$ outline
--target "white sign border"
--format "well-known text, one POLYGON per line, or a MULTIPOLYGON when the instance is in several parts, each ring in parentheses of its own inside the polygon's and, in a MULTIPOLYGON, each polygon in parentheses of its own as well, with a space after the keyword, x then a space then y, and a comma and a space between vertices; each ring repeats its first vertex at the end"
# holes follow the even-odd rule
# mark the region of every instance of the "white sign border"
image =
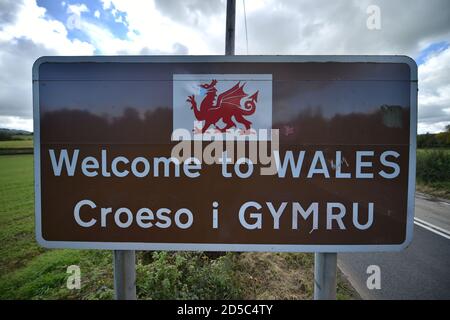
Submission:
POLYGON ((408 56, 364 55, 327 56, 329 55, 309 56, 304 56, 46 56, 38 58, 34 63, 32 68, 33 94, 34 148, 35 225, 36 239, 42 247, 51 248, 97 249, 120 250, 154 250, 185 251, 248 251, 271 252, 367 252, 402 251, 412 242, 414 223, 416 159, 417 113, 417 93, 418 89, 417 68, 416 62, 408 56), (402 244, 385 245, 370 244, 366 245, 298 245, 276 244, 228 244, 216 243, 212 244, 194 243, 153 243, 131 242, 99 242, 77 241, 50 241, 43 239, 41 225, 40 141, 39 77, 39 69, 40 65, 47 62, 65 63, 84 62, 149 63, 192 63, 205 62, 210 63, 233 62, 256 63, 275 63, 340 62, 355 63, 359 62, 374 63, 406 63, 410 69, 410 136, 407 211, 406 238, 402 244))

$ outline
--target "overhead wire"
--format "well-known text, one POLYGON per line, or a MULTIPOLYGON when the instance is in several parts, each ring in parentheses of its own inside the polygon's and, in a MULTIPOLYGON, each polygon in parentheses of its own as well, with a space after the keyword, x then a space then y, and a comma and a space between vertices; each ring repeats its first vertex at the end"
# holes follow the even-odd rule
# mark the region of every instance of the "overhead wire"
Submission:
POLYGON ((248 35, 247 20, 246 13, 245 0, 242 0, 243 4, 244 20, 245 30, 246 46, 246 51, 247 55, 249 54, 248 39, 248 35))

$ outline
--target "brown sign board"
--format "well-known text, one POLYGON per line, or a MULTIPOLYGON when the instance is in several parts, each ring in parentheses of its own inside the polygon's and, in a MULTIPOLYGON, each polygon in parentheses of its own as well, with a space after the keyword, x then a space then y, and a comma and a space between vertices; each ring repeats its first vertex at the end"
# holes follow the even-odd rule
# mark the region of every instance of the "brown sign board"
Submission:
POLYGON ((34 62, 33 73, 36 238, 42 246, 57 248, 86 248, 134 250, 276 251, 335 252, 401 250, 410 243, 413 231, 417 110, 417 67, 412 59, 402 56, 121 56, 117 57, 43 57, 34 62))

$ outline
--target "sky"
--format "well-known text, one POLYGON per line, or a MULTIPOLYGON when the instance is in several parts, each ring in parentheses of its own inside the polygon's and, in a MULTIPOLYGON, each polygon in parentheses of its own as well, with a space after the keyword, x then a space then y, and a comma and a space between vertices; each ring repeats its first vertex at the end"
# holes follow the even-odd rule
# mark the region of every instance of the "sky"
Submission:
MULTIPOLYGON (((0 0, 0 127, 32 130, 32 85, 31 76, 32 64, 38 57, 46 55, 160 55, 164 54, 189 55, 219 55, 224 53, 226 0, 45 0, 0 0)), ((243 0, 237 0, 236 21, 236 54, 290 54, 301 55, 328 54, 385 54, 408 55, 417 61, 419 76, 419 97, 418 132, 422 133, 442 131, 450 122, 450 2, 446 0, 245 0, 245 16, 243 0)))

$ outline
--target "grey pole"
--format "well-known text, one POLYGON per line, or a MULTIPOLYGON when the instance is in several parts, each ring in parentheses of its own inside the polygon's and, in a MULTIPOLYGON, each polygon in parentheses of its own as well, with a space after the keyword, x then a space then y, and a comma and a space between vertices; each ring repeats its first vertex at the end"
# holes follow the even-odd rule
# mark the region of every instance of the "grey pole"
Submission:
POLYGON ((227 0, 226 24, 225 55, 235 55, 235 16, 236 4, 236 0, 227 0))
POLYGON ((337 253, 315 253, 315 259, 314 282, 314 300, 336 300, 336 283, 337 261, 337 253))
POLYGON ((135 250, 114 250, 113 265, 114 263, 114 280, 115 300, 136 300, 136 283, 135 254, 135 250))

